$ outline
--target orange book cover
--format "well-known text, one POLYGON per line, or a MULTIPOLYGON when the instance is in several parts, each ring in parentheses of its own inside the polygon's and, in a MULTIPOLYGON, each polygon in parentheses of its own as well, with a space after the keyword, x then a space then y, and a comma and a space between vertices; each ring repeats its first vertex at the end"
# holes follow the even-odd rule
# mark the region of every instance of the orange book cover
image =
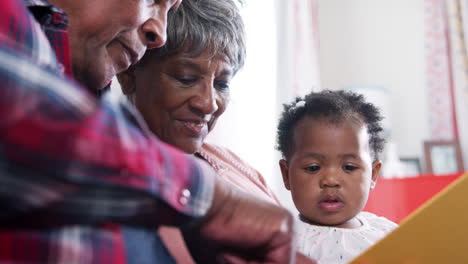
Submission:
POLYGON ((401 222, 398 228, 350 262, 353 264, 417 264, 468 263, 468 173, 466 173, 423 205, 401 222))

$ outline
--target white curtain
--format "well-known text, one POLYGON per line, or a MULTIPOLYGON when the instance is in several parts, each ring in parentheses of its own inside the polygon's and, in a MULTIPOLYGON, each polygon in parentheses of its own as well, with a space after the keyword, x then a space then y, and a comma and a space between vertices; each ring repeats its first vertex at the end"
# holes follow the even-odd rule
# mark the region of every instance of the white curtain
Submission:
POLYGON ((455 116, 455 123, 457 130, 456 136, 460 143, 464 160, 465 170, 468 169, 468 42, 468 2, 465 0, 446 0, 447 19, 449 28, 450 53, 454 95, 456 113, 455 116))
MULTIPOLYGON (((282 104, 289 102, 297 96, 302 96, 312 91, 317 91, 321 89, 319 62, 319 53, 318 10, 319 12, 318 0, 278 0, 277 8, 278 26, 278 44, 277 107, 277 112, 276 116, 278 117, 282 110, 282 104)), ((294 212, 295 209, 290 194, 284 187, 277 162, 280 158, 279 152, 276 152, 274 173, 276 181, 276 187, 275 191, 285 206, 294 212)))
POLYGON ((276 54, 277 46, 276 15, 275 2, 270 0, 245 0, 245 5, 240 9, 245 23, 247 42, 247 56, 245 66, 234 78, 230 86, 231 99, 226 111, 220 118, 215 128, 207 140, 216 144, 224 146, 230 149, 255 168, 260 171, 270 185, 275 185, 275 180, 273 176, 275 151, 274 144, 276 117, 275 113, 277 96, 276 89, 277 58, 276 54))
POLYGON ((430 136, 430 140, 455 140, 456 130, 454 124, 454 111, 453 104, 451 67, 450 56, 450 43, 447 37, 447 32, 448 28, 446 17, 445 0, 425 0, 425 20, 426 30, 425 34, 426 38, 425 42, 426 50, 426 71, 428 100, 429 122, 430 136))
POLYGON ((289 102, 296 96, 302 96, 313 90, 315 91, 320 89, 319 53, 318 24, 318 0, 280 0, 278 3, 278 45, 278 59, 279 63, 278 70, 278 91, 280 103, 289 102))

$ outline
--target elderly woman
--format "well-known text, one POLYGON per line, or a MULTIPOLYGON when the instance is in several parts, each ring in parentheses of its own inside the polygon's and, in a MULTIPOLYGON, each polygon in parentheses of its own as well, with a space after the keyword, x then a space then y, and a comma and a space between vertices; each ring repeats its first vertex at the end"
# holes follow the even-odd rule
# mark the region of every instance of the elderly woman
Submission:
MULTIPOLYGON (((260 174, 228 149, 203 142, 205 138, 214 128, 217 120, 224 112, 228 104, 230 89, 229 84, 231 80, 244 63, 245 51, 244 26, 238 9, 234 0, 184 0, 177 11, 168 16, 168 43, 160 49, 148 51, 139 64, 130 70, 118 76, 124 94, 138 108, 151 130, 164 141, 188 153, 193 154, 207 161, 217 172, 220 176, 243 190, 275 203, 278 201, 260 174)), ((178 263, 193 263, 183 249, 183 242, 178 233, 167 228, 159 231, 178 263)))

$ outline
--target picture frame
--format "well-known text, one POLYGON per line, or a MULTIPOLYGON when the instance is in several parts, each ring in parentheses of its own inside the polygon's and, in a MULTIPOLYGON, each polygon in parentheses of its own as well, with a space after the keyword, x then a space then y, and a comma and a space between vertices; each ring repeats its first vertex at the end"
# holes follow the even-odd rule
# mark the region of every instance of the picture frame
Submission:
POLYGON ((424 141, 424 149, 427 171, 428 173, 437 174, 449 174, 464 171, 464 167, 463 162, 460 145, 458 141, 424 141))
POLYGON ((416 176, 421 174, 422 173, 421 162, 420 164, 420 159, 416 157, 401 157, 400 160, 404 167, 404 172, 405 176, 416 176))

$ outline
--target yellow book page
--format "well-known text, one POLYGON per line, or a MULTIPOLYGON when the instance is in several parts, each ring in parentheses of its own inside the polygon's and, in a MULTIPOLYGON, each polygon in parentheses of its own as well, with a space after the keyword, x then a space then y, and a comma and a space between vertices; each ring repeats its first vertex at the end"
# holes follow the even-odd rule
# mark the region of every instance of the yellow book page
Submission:
POLYGON ((437 195, 424 204, 413 213, 400 223, 400 227, 396 229, 380 241, 365 251, 349 263, 354 264, 443 264, 448 263, 453 264, 464 263, 468 263, 468 173, 465 174, 449 185, 437 195))

